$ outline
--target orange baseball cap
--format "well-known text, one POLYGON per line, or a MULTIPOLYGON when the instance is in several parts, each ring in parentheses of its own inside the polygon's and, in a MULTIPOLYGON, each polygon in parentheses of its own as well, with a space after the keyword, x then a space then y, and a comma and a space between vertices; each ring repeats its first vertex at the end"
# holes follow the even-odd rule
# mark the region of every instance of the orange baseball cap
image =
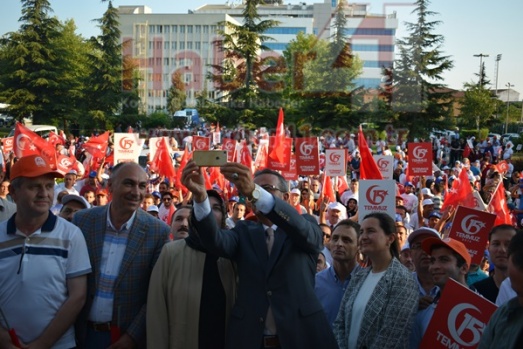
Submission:
POLYGON ((106 196, 108 196, 108 192, 104 189, 98 189, 96 192, 96 196, 101 195, 108 197, 106 196))
POLYGON ((429 237, 423 241, 421 247, 428 255, 432 255, 432 250, 434 246, 444 246, 452 250, 460 255, 466 262, 470 268, 471 262, 471 257, 465 245, 461 242, 454 239, 450 238, 441 239, 433 237, 429 237))
POLYGON ((23 177, 32 178, 37 177, 48 174, 52 174, 56 178, 64 178, 63 174, 53 169, 50 165, 42 156, 38 155, 32 155, 28 156, 25 156, 21 158, 12 166, 10 174, 10 179, 12 180, 19 177, 23 177))

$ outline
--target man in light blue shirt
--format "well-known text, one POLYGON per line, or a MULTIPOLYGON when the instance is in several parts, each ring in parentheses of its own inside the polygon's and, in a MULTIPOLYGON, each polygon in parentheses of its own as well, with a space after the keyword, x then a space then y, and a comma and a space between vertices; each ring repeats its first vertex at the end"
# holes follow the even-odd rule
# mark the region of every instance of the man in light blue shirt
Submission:
POLYGON ((326 314, 331 327, 337 316, 342 298, 349 283, 352 274, 356 272, 360 269, 356 259, 358 249, 357 244, 358 240, 359 224, 353 221, 347 219, 339 222, 332 233, 330 242, 333 261, 332 266, 316 274, 315 283, 315 292, 326 314))

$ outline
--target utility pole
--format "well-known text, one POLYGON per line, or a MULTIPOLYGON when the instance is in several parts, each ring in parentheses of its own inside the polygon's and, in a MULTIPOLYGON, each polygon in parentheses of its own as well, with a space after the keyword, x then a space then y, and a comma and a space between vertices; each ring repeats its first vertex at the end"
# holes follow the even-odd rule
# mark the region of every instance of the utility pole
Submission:
POLYGON ((509 115, 510 91, 511 87, 514 87, 514 84, 513 86, 510 82, 506 84, 507 88, 507 105, 506 120, 505 129, 505 133, 508 133, 508 125, 509 115))
POLYGON ((480 53, 481 54, 474 54, 474 57, 479 57, 480 59, 479 79, 479 86, 482 87, 483 69, 482 61, 483 57, 489 57, 489 55, 488 54, 484 54, 480 53))
POLYGON ((500 118, 499 117, 499 112, 498 114, 499 108, 499 104, 497 100, 498 98, 498 83, 499 67, 499 63, 502 57, 502 54, 497 54, 496 59, 496 74, 495 93, 496 111, 496 119, 500 118))

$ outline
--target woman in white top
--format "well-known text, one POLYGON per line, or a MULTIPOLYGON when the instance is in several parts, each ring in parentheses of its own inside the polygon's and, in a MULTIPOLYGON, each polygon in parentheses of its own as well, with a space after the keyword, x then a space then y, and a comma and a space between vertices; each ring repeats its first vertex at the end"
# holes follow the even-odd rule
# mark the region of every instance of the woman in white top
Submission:
POLYGON ((343 298, 338 315, 333 327, 340 349, 373 348, 407 348, 412 324, 418 305, 418 288, 411 272, 404 267, 398 259, 399 251, 395 233, 396 229, 395 222, 389 215, 379 212, 366 215, 362 221, 359 239, 359 247, 361 252, 369 258, 370 266, 361 270, 352 277, 343 298))

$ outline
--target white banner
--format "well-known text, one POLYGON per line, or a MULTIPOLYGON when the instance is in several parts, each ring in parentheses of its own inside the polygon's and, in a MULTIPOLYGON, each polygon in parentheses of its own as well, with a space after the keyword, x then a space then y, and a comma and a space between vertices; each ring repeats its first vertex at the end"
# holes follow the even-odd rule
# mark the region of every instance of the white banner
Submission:
POLYGON ((325 172, 327 176, 335 177, 340 176, 346 175, 346 149, 327 149, 325 156, 325 172))
POLYGON ((138 159, 140 155, 143 141, 139 139, 139 134, 135 133, 114 133, 114 163, 115 165, 122 162, 134 162, 138 163, 138 159))
POLYGON ((394 157, 391 155, 373 155, 375 161, 382 175, 383 179, 393 180, 393 167, 394 157))
POLYGON ((360 223, 366 215, 372 212, 383 212, 388 214, 395 220, 396 208, 395 204, 396 188, 396 182, 393 180, 361 180, 359 183, 359 191, 358 214, 360 223))

